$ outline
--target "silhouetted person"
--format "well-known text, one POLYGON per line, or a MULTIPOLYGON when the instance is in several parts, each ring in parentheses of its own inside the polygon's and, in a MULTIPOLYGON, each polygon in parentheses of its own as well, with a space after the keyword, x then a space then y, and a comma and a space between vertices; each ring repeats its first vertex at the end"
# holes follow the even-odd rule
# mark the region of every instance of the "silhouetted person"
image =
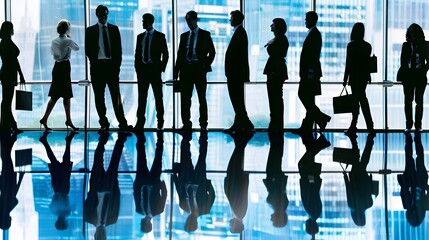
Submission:
POLYGON ((147 98, 149 86, 152 87, 157 115, 157 129, 162 131, 164 123, 164 111, 161 73, 164 72, 169 58, 169 54, 166 39, 164 34, 154 29, 153 26, 155 19, 153 15, 149 13, 145 13, 142 17, 142 25, 146 32, 138 34, 135 52, 135 59, 134 66, 137 74, 138 88, 138 97, 137 122, 134 128, 134 131, 142 131, 146 120, 145 114, 146 110, 147 98))
POLYGON ((207 132, 202 132, 199 141, 200 146, 199 149, 199 155, 197 163, 195 167, 193 166, 191 158, 190 146, 191 134, 185 134, 181 142, 181 149, 180 164, 175 163, 174 170, 173 179, 179 198, 179 204, 181 209, 190 214, 186 220, 185 227, 185 231, 190 232, 194 232, 198 228, 198 224, 197 220, 199 216, 209 214, 215 199, 215 192, 211 180, 207 179, 206 170, 207 144, 208 139, 207 136, 207 132))
POLYGON ((25 84, 25 80, 18 60, 18 56, 20 53, 20 51, 11 38, 14 34, 14 30, 13 25, 10 21, 6 21, 2 23, 0 30, 0 38, 2 39, 0 43, 0 55, 2 62, 2 66, 0 72, 0 79, 2 86, 2 94, 0 126, 1 131, 9 131, 11 130, 20 133, 23 131, 17 128, 17 124, 13 116, 12 109, 12 101, 17 83, 17 72, 20 77, 20 83, 25 84))
POLYGON ((17 134, 16 132, 11 135, 10 133, 6 132, 0 132, 0 142, 1 146, 0 153, 2 162, 2 166, 0 178, 0 229, 4 230, 8 230, 11 225, 11 218, 10 214, 12 210, 16 207, 18 203, 18 199, 16 197, 24 176, 24 172, 20 172, 18 180, 17 182, 17 173, 15 172, 13 163, 11 157, 11 152, 14 144, 17 139, 17 134))
POLYGON ((109 11, 106 6, 100 5, 96 9, 96 15, 98 19, 98 23, 87 28, 85 32, 85 53, 90 62, 90 68, 91 82, 94 93, 95 105, 99 117, 100 131, 105 131, 109 130, 110 124, 106 116, 105 93, 106 84, 110 92, 114 113, 119 123, 119 130, 132 131, 132 126, 128 124, 125 118, 119 86, 119 76, 122 59, 122 49, 120 32, 117 26, 107 22, 109 11))
POLYGON ((429 208, 429 197, 428 193, 429 189, 428 180, 428 174, 424 162, 424 151, 420 134, 416 134, 414 138, 417 158, 414 160, 413 156, 412 139, 410 133, 406 133, 405 156, 405 168, 403 173, 396 176, 401 187, 400 194, 403 206, 406 211, 406 218, 410 225, 414 227, 421 225, 429 208))
POLYGON ((312 236, 313 240, 315 235, 319 231, 317 221, 321 214, 322 210, 322 203, 320 197, 320 191, 322 180, 320 177, 322 164, 315 162, 315 156, 322 150, 330 145, 330 144, 322 133, 317 139, 314 139, 311 133, 307 134, 301 135, 303 143, 306 147, 306 151, 298 163, 298 167, 300 175, 300 188, 302 203, 306 211, 310 217, 305 223, 306 232, 312 236))
MULTIPOLYGON (((358 161, 352 163, 352 168, 348 175, 344 171, 344 179, 346 188, 348 205, 350 209, 352 218, 354 222, 357 226, 365 226, 366 222, 365 211, 373 206, 373 201, 372 195, 376 196, 378 192, 376 188, 378 186, 372 179, 372 174, 368 174, 366 169, 368 164, 370 160, 371 153, 374 143, 374 134, 368 134, 366 144, 362 156, 356 160, 358 161)), ((356 138, 350 136, 350 140, 352 141, 352 148, 358 152, 359 150, 357 143, 356 138)))
POLYGON ((320 78, 322 77, 322 73, 320 61, 320 55, 322 44, 322 40, 321 35, 316 26, 318 19, 317 13, 313 11, 306 12, 305 25, 309 29, 303 45, 300 57, 300 69, 299 71, 300 79, 298 91, 298 96, 306 110, 306 115, 302 122, 301 127, 293 131, 296 133, 303 132, 311 132, 314 122, 318 125, 322 131, 326 128, 327 123, 330 121, 331 117, 321 112, 315 103, 315 96, 321 95, 321 83, 320 78))
POLYGON ((285 59, 289 46, 288 38, 286 36, 287 26, 285 20, 281 18, 274 18, 271 25, 271 30, 275 36, 265 46, 267 50, 269 57, 264 69, 264 74, 267 75, 267 89, 270 111, 270 122, 268 128, 268 132, 283 132, 284 122, 283 84, 283 82, 288 79, 288 73, 285 59))
POLYGON ((152 231, 152 218, 164 212, 167 195, 167 191, 165 182, 160 180, 162 168, 163 140, 162 132, 158 133, 158 137, 156 145, 154 161, 150 170, 148 168, 145 147, 145 138, 144 133, 141 132, 136 134, 137 140, 136 146, 137 148, 137 169, 136 176, 133 187, 133 191, 136 209, 136 212, 145 216, 141 221, 140 228, 142 232, 147 233, 152 231))
POLYGON ((425 36, 421 27, 418 24, 414 23, 408 27, 406 34, 406 42, 403 43, 401 51, 400 64, 401 68, 405 69, 406 75, 405 79, 402 82, 404 94, 404 105, 406 121, 406 127, 405 131, 411 131, 413 124, 417 132, 422 130, 423 107, 424 94, 427 83, 427 72, 429 68, 429 42, 425 40, 425 36), (416 104, 415 109, 415 117, 413 122, 413 103, 414 99, 416 104))
POLYGON ((208 123, 208 115, 206 95, 207 85, 207 73, 212 71, 211 65, 215 57, 215 48, 209 31, 204 30, 199 28, 197 24, 198 19, 196 11, 188 11, 185 17, 186 22, 190 30, 181 34, 180 39, 176 62, 174 69, 173 77, 176 81, 180 75, 180 83, 182 87, 181 96, 181 116, 183 125, 181 129, 183 131, 192 131, 192 125, 190 113, 191 101, 194 85, 195 85, 200 106, 199 108, 200 116, 199 121, 201 130, 206 131, 208 123))
POLYGON ((268 193, 266 200, 271 206, 275 212, 271 216, 271 220, 274 227, 283 227, 287 224, 288 218, 286 212, 289 202, 286 193, 286 188, 288 176, 285 175, 282 170, 282 160, 284 148, 284 138, 283 134, 269 134, 270 148, 266 168, 266 172, 267 176, 263 181, 267 189, 268 193))
POLYGON ((76 51, 79 50, 79 46, 70 36, 71 27, 69 20, 61 19, 57 25, 57 33, 60 35, 51 42, 51 52, 55 61, 55 63, 52 72, 52 83, 48 95, 51 97, 47 105, 47 107, 43 117, 39 121, 46 131, 52 130, 47 125, 48 118, 58 99, 62 97, 66 116, 66 120, 65 125, 75 131, 80 130, 74 126, 71 119, 70 108, 70 100, 73 96, 71 81, 71 68, 69 59, 70 59, 72 50, 76 51))
POLYGON ((68 228, 67 218, 71 213, 70 203, 69 199, 70 185, 70 180, 73 163, 70 158, 71 154, 70 148, 72 140, 76 133, 72 132, 66 136, 65 141, 66 139, 65 149, 62 162, 58 161, 49 144, 47 141, 47 137, 50 132, 45 132, 39 140, 45 148, 48 157, 50 161, 48 165, 51 177, 51 184, 54 191, 54 195, 51 201, 50 208, 51 212, 57 216, 57 220, 55 224, 56 229, 60 230, 64 230, 68 228))
POLYGON ((93 224, 96 228, 96 231, 94 237, 97 240, 102 239, 106 239, 106 227, 116 223, 118 218, 120 203, 120 193, 118 181, 118 169, 121 156, 125 141, 130 134, 129 133, 119 132, 114 148, 112 152, 111 159, 107 172, 104 168, 104 157, 105 147, 110 135, 106 132, 100 132, 100 135, 98 144, 94 154, 94 162, 91 171, 89 191, 86 199, 84 202, 84 220, 89 223, 93 224))
POLYGON ((244 83, 250 81, 249 73, 250 74, 248 58, 248 39, 246 31, 243 26, 244 14, 238 10, 235 10, 230 13, 230 25, 234 28, 234 32, 225 54, 225 74, 227 78, 227 85, 230 98, 235 113, 234 124, 228 129, 223 130, 227 132, 243 131, 247 132, 253 130, 254 126, 248 116, 245 105, 245 88, 244 83))
POLYGON ((350 41, 347 46, 347 51, 345 71, 343 81, 343 86, 350 85, 352 90, 352 96, 354 96, 358 105, 355 108, 352 113, 352 121, 349 128, 345 132, 349 134, 355 133, 357 129, 357 124, 359 113, 359 104, 365 119, 367 128, 370 132, 374 133, 374 126, 367 97, 366 96, 366 90, 367 84, 371 82, 371 79, 369 65, 372 48, 370 44, 364 40, 365 28, 363 23, 359 22, 353 25, 350 37, 350 41))
POLYGON ((224 180, 224 186, 225 194, 230 204, 232 211, 234 215, 230 221, 230 231, 233 233, 241 233, 244 229, 243 219, 246 214, 248 206, 248 196, 249 178, 249 174, 244 172, 243 165, 244 165, 245 149, 248 143, 253 136, 253 133, 250 134, 246 133, 239 134, 234 134, 232 135, 234 139, 235 147, 228 164, 227 170, 227 174, 224 180))

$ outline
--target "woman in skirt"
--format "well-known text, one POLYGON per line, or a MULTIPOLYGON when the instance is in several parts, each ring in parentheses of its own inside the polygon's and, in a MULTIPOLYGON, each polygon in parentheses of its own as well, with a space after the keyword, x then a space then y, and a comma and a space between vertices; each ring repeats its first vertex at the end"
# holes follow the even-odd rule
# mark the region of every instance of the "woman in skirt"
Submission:
POLYGON ((53 40, 51 44, 51 52, 55 60, 55 64, 52 73, 52 83, 48 94, 51 98, 48 103, 46 111, 44 115, 40 120, 40 124, 45 128, 45 132, 52 130, 47 125, 48 118, 58 99, 62 97, 63 99, 63 103, 66 115, 66 120, 65 125, 75 131, 80 130, 74 126, 71 120, 70 113, 70 100, 73 96, 71 82, 70 71, 71 73, 70 62, 71 50, 79 51, 79 46, 70 38, 70 22, 67 20, 60 20, 57 26, 58 37, 53 40))

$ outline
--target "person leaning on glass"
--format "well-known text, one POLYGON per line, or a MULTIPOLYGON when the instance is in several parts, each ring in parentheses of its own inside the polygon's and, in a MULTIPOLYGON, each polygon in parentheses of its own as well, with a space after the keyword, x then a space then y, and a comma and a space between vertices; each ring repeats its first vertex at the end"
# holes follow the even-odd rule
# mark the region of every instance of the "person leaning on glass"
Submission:
POLYGON ((63 99, 63 103, 66 115, 66 120, 65 125, 75 131, 80 130, 74 126, 71 120, 70 111, 70 100, 73 96, 70 73, 71 73, 70 61, 69 61, 71 54, 71 50, 77 51, 79 48, 78 44, 70 37, 70 21, 63 19, 57 25, 57 31, 59 36, 52 41, 51 46, 51 52, 55 60, 55 64, 52 71, 52 81, 48 96, 51 97, 48 103, 44 116, 40 119, 40 123, 44 128, 46 132, 52 130, 47 125, 48 118, 58 99, 62 97, 63 99))
POLYGON ((275 133, 283 132, 284 118, 283 89, 283 82, 288 79, 288 74, 285 59, 289 46, 288 40, 285 34, 287 30, 287 26, 285 20, 281 18, 274 18, 271 25, 271 30, 275 36, 265 45, 269 56, 263 72, 267 77, 267 88, 270 111, 270 122, 268 128, 268 132, 275 133))
POLYGON ((427 77, 426 75, 429 68, 429 42, 425 40, 425 36, 421 27, 417 24, 413 23, 408 28, 406 32, 406 42, 403 43, 401 53, 401 68, 405 69, 406 76, 402 81, 404 95, 404 105, 406 121, 406 127, 405 131, 409 132, 414 125, 416 131, 419 132, 422 130, 423 104, 423 98, 427 82, 427 77), (413 123, 412 111, 413 113, 412 105, 414 98, 416 103, 415 118, 413 123))
POLYGON ((17 128, 17 124, 12 113, 12 109, 11 109, 15 86, 17 85, 17 72, 20 77, 20 83, 24 84, 25 80, 18 60, 18 56, 20 52, 18 48, 14 43, 11 38, 14 34, 14 30, 13 25, 10 21, 6 21, 2 23, 0 30, 0 37, 2 40, 0 43, 0 55, 2 62, 2 66, 0 72, 0 78, 2 86, 2 95, 1 110, 0 129, 3 131, 13 131, 16 133, 20 133, 23 131, 17 128))
MULTIPOLYGON (((358 22, 353 25, 350 37, 350 43, 348 43, 347 48, 346 63, 343 81, 343 86, 350 85, 352 90, 352 94, 361 108, 364 116, 367 128, 374 135, 374 126, 366 93, 367 84, 371 82, 371 78, 369 68, 370 57, 372 49, 371 45, 364 40, 365 28, 363 23, 358 22)), ((357 106, 352 113, 352 121, 349 128, 344 132, 347 134, 354 134, 357 130, 357 124, 359 113, 359 106, 357 106)))

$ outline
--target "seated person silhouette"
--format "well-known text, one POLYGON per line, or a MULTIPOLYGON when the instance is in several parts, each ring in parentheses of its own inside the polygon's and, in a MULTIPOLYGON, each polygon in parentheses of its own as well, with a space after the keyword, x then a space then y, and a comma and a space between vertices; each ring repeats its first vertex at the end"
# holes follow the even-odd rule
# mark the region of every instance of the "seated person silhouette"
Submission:
POLYGON ((266 200, 271 206, 275 212, 271 216, 271 220, 274 227, 282 227, 286 226, 288 219, 286 212, 289 202, 286 193, 286 188, 288 176, 285 175, 282 171, 282 160, 284 148, 284 138, 283 134, 269 134, 270 147, 269 152, 268 159, 266 167, 266 177, 263 182, 267 189, 268 193, 266 200))
POLYGON ((107 132, 99 132, 100 136, 99 141, 94 154, 94 162, 91 170, 89 191, 86 199, 84 202, 84 220, 96 226, 96 231, 94 235, 94 240, 106 239, 106 227, 116 223, 118 218, 120 202, 120 193, 118 181, 118 168, 124 145, 130 133, 122 132, 118 132, 118 136, 111 157, 111 161, 106 172, 103 165, 104 159, 105 145, 109 138, 110 134, 107 132))
POLYGON ((233 213, 233 217, 230 221, 230 231, 233 233, 241 233, 244 229, 243 219, 246 214, 248 206, 249 173, 245 173, 243 168, 244 164, 245 150, 247 144, 251 139, 253 137, 253 133, 240 133, 238 134, 234 134, 232 135, 234 139, 235 147, 227 167, 227 174, 224 180, 224 190, 230 205, 233 213))
POLYGON ((416 157, 415 162, 413 157, 412 140, 411 134, 407 131, 406 135, 405 154, 406 155, 404 172, 402 174, 398 174, 397 179, 401 187, 400 194, 403 206, 406 211, 406 218, 410 225, 414 227, 421 225, 429 208, 429 194, 428 196, 429 187, 427 183, 428 179, 428 175, 427 170, 424 164, 424 151, 421 139, 421 135, 419 133, 415 134, 414 140, 416 149, 416 157))
POLYGON ((47 140, 47 137, 50 132, 45 131, 42 136, 39 140, 45 148, 48 157, 50 161, 48 165, 51 177, 51 182, 54 193, 51 201, 50 208, 51 212, 58 216, 55 225, 56 229, 61 230, 67 229, 68 224, 66 219, 71 213, 69 198, 70 184, 70 180, 73 163, 70 159, 70 150, 71 142, 73 138, 77 132, 71 131, 72 132, 65 137, 66 145, 64 154, 62 162, 60 163, 55 156, 47 140))
POLYGON ((175 163, 173 170, 174 172, 173 179, 179 198, 179 204, 181 209, 190 214, 186 219, 185 228, 185 232, 194 232, 198 228, 198 224, 197 220, 199 216, 209 214, 215 199, 215 192, 211 180, 208 180, 206 174, 206 167, 207 147, 208 141, 207 132, 202 131, 199 140, 199 155, 197 163, 194 169, 192 162, 190 148, 191 134, 184 134, 181 143, 180 163, 175 163))
POLYGON ((320 216, 322 211, 322 204, 320 196, 320 191, 322 180, 320 177, 322 164, 315 162, 315 156, 323 149, 330 146, 330 143, 322 133, 316 140, 311 133, 306 134, 301 134, 302 141, 306 148, 306 151, 298 163, 298 167, 300 176, 300 180, 301 198, 304 208, 310 217, 305 223, 306 232, 312 236, 312 240, 319 231, 317 220, 320 216))
POLYGON ((136 133, 137 141, 136 145, 137 151, 137 168, 136 177, 133 186, 133 192, 136 208, 136 212, 145 216, 141 221, 140 227, 142 232, 147 233, 152 232, 152 218, 164 212, 164 208, 166 203, 167 191, 165 182, 160 180, 162 168, 163 140, 163 132, 157 132, 157 138, 154 161, 150 170, 148 170, 145 146, 146 139, 143 131, 136 133))
POLYGON ((19 173, 18 183, 17 180, 17 174, 14 169, 14 167, 11 156, 11 152, 14 144, 17 139, 17 132, 11 133, 6 131, 4 132, 0 132, 0 142, 1 146, 0 153, 2 164, 0 179, 0 229, 4 230, 8 230, 10 228, 12 219, 10 215, 11 211, 16 207, 18 203, 18 199, 16 197, 24 176, 24 171, 19 173))
MULTIPOLYGON (((373 181, 372 174, 368 174, 367 170, 367 166, 370 160, 371 152, 373 148, 375 135, 371 133, 368 134, 366 144, 362 155, 359 160, 359 154, 355 161, 351 163, 352 167, 350 173, 343 172, 347 195, 347 200, 351 213, 352 219, 357 226, 365 226, 366 220, 365 211, 373 206, 373 201, 372 195, 378 196, 378 181, 373 181)), ((352 143, 352 149, 359 152, 357 141, 355 137, 349 137, 352 143)), ((353 159, 353 156, 349 157, 353 159)), ((354 155, 352 150, 351 153, 354 155)))

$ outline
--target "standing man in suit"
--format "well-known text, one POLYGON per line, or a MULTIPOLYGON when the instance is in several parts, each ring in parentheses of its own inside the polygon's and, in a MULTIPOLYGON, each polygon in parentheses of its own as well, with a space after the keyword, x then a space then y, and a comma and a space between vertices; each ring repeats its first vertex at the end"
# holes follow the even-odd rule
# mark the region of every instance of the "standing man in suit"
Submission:
POLYGON ((208 119, 206 95, 207 85, 207 73, 212 71, 211 65, 215 57, 215 48, 209 31, 204 30, 199 28, 197 24, 198 17, 196 12, 191 10, 185 16, 186 22, 190 30, 181 34, 177 58, 174 70, 173 77, 176 80, 180 74, 180 80, 182 89, 181 94, 181 116, 183 124, 182 131, 192 131, 192 123, 190 120, 190 115, 191 99, 194 85, 195 85, 198 96, 200 107, 199 109, 200 113, 199 123, 202 131, 207 131, 208 119))
POLYGON ((105 93, 106 84, 109 88, 113 106, 116 117, 119 123, 119 130, 128 131, 132 130, 132 126, 128 125, 124 115, 119 86, 119 76, 122 59, 122 55, 121 38, 119 30, 117 26, 107 22, 109 12, 107 6, 99 5, 96 9, 96 15, 98 19, 98 23, 87 28, 85 34, 85 52, 90 62, 90 68, 91 82, 94 90, 94 94, 96 109, 99 117, 100 131, 108 131, 110 125, 106 116, 105 93))
POLYGON ((322 77, 322 73, 320 61, 320 55, 322 44, 322 40, 321 35, 316 26, 318 19, 317 13, 313 11, 306 12, 305 24, 308 29, 308 34, 304 42, 300 58, 300 72, 299 70, 300 80, 298 94, 299 97, 306 110, 306 115, 302 122, 301 128, 294 130, 294 133, 310 132, 312 129, 313 122, 317 123, 321 130, 324 130, 331 117, 321 112, 315 103, 315 96, 321 95, 321 85, 320 78, 322 77))
POLYGON ((165 36, 166 35, 153 29, 154 17, 151 13, 145 13, 142 17, 142 21, 143 27, 146 31, 137 36, 137 40, 135 54, 135 70, 137 74, 138 84, 139 103, 137 111, 137 122, 134 128, 135 131, 142 131, 146 120, 145 116, 148 90, 150 84, 151 85, 155 99, 157 118, 157 130, 162 130, 164 122, 164 112, 162 86, 161 72, 164 72, 168 61, 169 55, 165 36))
POLYGON ((239 10, 235 10, 230 13, 230 24, 235 29, 225 55, 225 74, 227 78, 227 84, 230 98, 235 114, 234 124, 230 128, 223 130, 225 132, 246 131, 244 132, 252 131, 254 127, 248 116, 245 106, 244 91, 244 83, 250 81, 249 75, 248 50, 248 39, 246 31, 243 26, 244 15, 239 10))

